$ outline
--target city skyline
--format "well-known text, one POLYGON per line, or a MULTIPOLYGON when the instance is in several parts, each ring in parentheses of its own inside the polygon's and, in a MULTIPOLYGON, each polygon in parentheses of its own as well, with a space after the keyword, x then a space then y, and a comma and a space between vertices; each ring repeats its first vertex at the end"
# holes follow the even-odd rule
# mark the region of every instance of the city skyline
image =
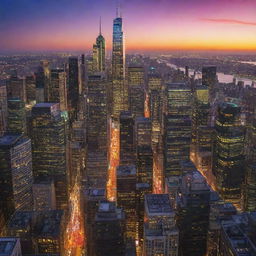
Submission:
MULTIPOLYGON (((135 51, 155 51, 188 50, 225 50, 256 51, 256 24, 254 13, 256 2, 251 0, 215 1, 209 0, 205 1, 197 0, 190 3, 176 0, 170 1, 165 0, 157 1, 153 0, 129 1, 122 0, 120 4, 126 33, 126 47, 128 52, 135 51)), ((0 6, 1 17, 0 34, 1 39, 0 46, 1 51, 55 51, 90 50, 98 32, 98 22, 100 15, 102 19, 102 33, 106 40, 106 47, 109 52, 112 46, 111 39, 112 20, 115 15, 117 1, 98 0, 94 1, 78 0, 74 3, 66 0, 56 1, 34 1, 30 0, 12 1, 2 0, 0 6)))

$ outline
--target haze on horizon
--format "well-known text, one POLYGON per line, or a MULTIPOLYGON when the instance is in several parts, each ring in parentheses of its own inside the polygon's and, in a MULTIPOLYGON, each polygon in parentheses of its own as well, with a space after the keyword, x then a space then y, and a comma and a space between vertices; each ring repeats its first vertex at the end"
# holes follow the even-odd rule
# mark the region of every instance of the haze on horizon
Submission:
MULTIPOLYGON (((256 20, 255 15, 256 1, 252 0, 196 0, 192 1, 182 0, 122 0, 121 4, 122 16, 124 20, 124 28, 127 51, 155 51, 188 50, 243 51, 252 52, 256 51, 256 20)), ((0 51, 45 51, 50 50, 54 51, 87 50, 91 49, 99 30, 99 17, 102 16, 102 31, 107 43, 107 48, 111 49, 113 19, 115 16, 116 0, 78 0, 74 1, 66 0, 1 0, 0 7, 0 51)))

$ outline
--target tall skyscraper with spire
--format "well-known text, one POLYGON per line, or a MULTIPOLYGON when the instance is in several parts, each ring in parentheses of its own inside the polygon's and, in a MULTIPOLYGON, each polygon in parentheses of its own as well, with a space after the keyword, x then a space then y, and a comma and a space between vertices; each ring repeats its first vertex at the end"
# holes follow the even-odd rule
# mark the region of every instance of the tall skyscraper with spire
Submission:
POLYGON ((100 19, 99 30, 99 34, 97 38, 96 37, 96 42, 93 46, 93 66, 94 72, 104 72, 105 70, 105 39, 102 34, 101 25, 101 17, 100 19))
POLYGON ((112 114, 118 118, 121 110, 127 110, 128 106, 128 91, 125 85, 125 56, 124 39, 124 35, 122 29, 122 20, 117 7, 117 16, 113 22, 113 40, 112 63, 112 77, 113 85, 112 83, 113 89, 113 99, 112 114))

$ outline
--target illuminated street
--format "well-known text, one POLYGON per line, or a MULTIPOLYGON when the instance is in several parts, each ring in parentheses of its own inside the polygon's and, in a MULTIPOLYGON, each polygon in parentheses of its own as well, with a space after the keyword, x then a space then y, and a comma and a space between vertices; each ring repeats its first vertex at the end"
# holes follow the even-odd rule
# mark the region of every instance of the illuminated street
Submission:
POLYGON ((119 134, 120 132, 118 124, 117 124, 113 121, 112 121, 110 129, 110 135, 109 154, 109 161, 108 172, 107 191, 107 199, 110 201, 115 201, 116 199, 116 168, 119 164, 120 153, 119 134))
POLYGON ((150 111, 149 100, 149 96, 147 92, 146 95, 144 105, 144 115, 146 118, 150 118, 150 111))
POLYGON ((86 241, 85 237, 84 224, 83 217, 81 209, 81 204, 80 185, 78 181, 76 181, 73 190, 70 195, 70 213, 69 217, 70 217, 67 227, 65 236, 65 240, 64 244, 65 250, 67 256, 79 256, 84 255, 83 251, 85 247, 86 241))
POLYGON ((160 194, 164 192, 163 189, 163 164, 157 152, 154 152, 153 155, 153 193, 158 194, 160 194))
POLYGON ((216 179, 212 172, 210 168, 203 168, 198 162, 200 161, 196 158, 199 158, 194 154, 196 153, 190 153, 190 159, 195 165, 197 169, 205 178, 208 184, 211 188, 212 190, 217 191, 216 184, 216 179))

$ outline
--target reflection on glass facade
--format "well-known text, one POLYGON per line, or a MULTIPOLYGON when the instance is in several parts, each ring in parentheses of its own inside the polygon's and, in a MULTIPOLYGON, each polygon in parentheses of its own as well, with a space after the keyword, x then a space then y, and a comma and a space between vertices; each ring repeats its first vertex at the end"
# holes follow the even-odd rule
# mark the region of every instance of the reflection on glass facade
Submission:
POLYGON ((0 203, 2 207, 6 210, 4 211, 5 217, 10 217, 14 210, 30 210, 32 206, 32 186, 33 182, 32 165, 31 143, 30 139, 26 138, 21 135, 10 135, 8 134, 0 138, 0 167, 1 171, 0 180, 0 203))
POLYGON ((181 160, 189 160, 190 147, 191 139, 191 90, 187 84, 179 83, 171 83, 166 86, 167 107, 165 118, 165 149, 164 153, 165 169, 165 174, 167 177, 173 175, 177 175, 181 174, 180 166, 179 164, 181 160))
POLYGON ((216 136, 214 148, 214 153, 213 172, 216 177, 217 187, 222 197, 227 200, 231 202, 236 204, 240 203, 241 191, 241 185, 243 181, 244 177, 244 132, 243 128, 239 126, 240 108, 238 105, 231 103, 221 103, 218 108, 218 117, 215 126, 216 136))
POLYGON ((119 116, 121 110, 127 110, 128 98, 128 91, 125 85, 125 80, 124 82, 125 74, 125 58, 124 37, 122 29, 122 17, 118 17, 114 19, 113 26, 113 41, 112 64, 112 83, 113 89, 112 94, 113 92, 112 114, 117 117, 119 116))
POLYGON ((33 160, 33 170, 35 176, 44 176, 53 177, 55 182, 56 194, 56 198, 57 208, 65 208, 67 205, 67 182, 66 159, 66 144, 65 123, 63 118, 62 118, 58 103, 39 103, 34 106, 32 110, 32 138, 33 160))
POLYGON ((8 125, 7 131, 11 133, 26 133, 26 128, 27 130, 26 123, 26 116, 25 103, 19 99, 17 98, 10 98, 12 99, 8 99, 8 117, 7 121, 8 125))

